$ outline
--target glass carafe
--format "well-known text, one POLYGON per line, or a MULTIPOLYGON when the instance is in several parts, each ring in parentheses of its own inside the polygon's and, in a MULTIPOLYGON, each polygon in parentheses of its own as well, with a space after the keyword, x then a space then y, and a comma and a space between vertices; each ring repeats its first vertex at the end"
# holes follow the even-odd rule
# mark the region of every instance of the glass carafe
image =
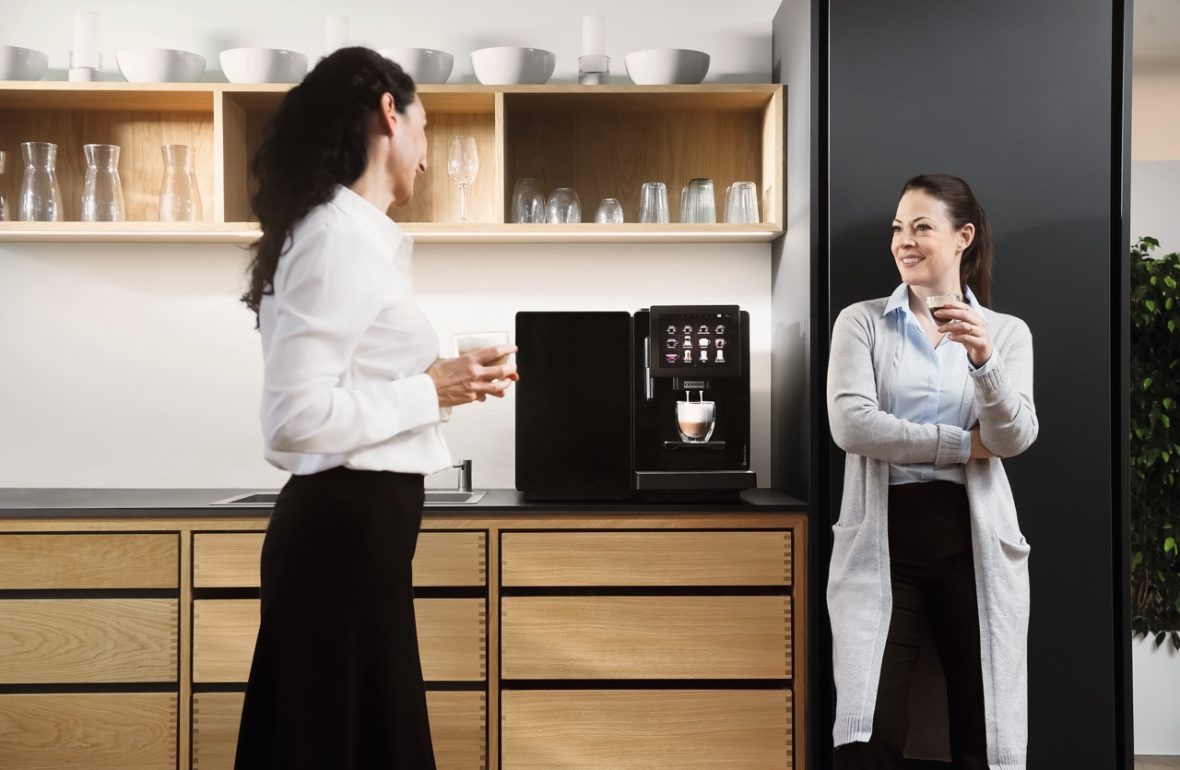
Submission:
POLYGON ((87 166, 82 194, 81 219, 87 222, 114 221, 123 221, 125 217, 124 197, 118 167, 120 149, 117 145, 95 144, 85 144, 83 148, 87 166))
POLYGON ((194 149, 185 145, 163 145, 162 150, 165 163, 165 173, 159 201, 161 221, 197 221, 202 219, 202 207, 193 167, 194 149))
POLYGON ((0 151, 0 221, 10 221, 10 216, 7 203, 7 197, 5 193, 7 182, 5 178, 6 164, 7 155, 4 151, 0 151))
POLYGON ((42 142, 22 142, 21 147, 25 168, 20 191, 19 216, 20 221, 58 221, 63 218, 62 202, 55 171, 57 144, 42 142))

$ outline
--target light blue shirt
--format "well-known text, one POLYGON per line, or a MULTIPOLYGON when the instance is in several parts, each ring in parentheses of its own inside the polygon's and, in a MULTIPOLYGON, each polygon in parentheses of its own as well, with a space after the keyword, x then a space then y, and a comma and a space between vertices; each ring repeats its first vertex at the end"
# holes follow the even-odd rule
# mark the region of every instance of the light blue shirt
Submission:
MULTIPOLYGON (((962 404, 969 373, 972 369, 965 346, 944 337, 933 347, 909 306, 909 286, 903 282, 891 295, 884 312, 885 316, 894 315, 899 341, 888 411, 898 418, 921 424, 951 424, 964 429, 960 452, 960 463, 937 468, 932 464, 891 464, 889 478, 890 485, 943 480, 965 485, 965 464, 970 460, 971 444, 969 426, 961 422, 962 404)), ((969 286, 966 291, 966 301, 977 313, 980 307, 969 286)))

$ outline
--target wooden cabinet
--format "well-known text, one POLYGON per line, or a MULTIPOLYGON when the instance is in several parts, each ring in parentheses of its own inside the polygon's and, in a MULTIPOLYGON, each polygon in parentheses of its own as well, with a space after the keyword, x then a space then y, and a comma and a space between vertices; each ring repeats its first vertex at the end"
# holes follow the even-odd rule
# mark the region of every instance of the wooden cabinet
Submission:
MULTIPOLYGON (((412 204, 390 214, 421 242, 766 242, 783 233, 783 90, 779 84, 717 84, 669 86, 491 86, 465 85, 421 85, 418 92, 428 113, 429 173, 418 181, 412 204), (639 188, 645 180, 666 183, 672 221, 679 219, 679 189, 695 176, 713 178, 721 213, 726 186, 739 179, 757 182, 763 222, 750 225, 637 225, 639 188), (511 194, 516 178, 535 176, 545 191, 568 185, 580 193, 584 225, 511 225, 511 194), (482 163, 470 194, 472 223, 457 224, 457 191, 446 175, 448 144, 455 135, 474 136, 482 163), (592 225, 598 199, 609 196, 621 200, 627 225, 592 225)), ((0 83, 0 148, 18 160, 22 141, 48 141, 59 145, 57 170, 67 222, 0 222, 0 241, 252 242, 259 234, 250 217, 250 161, 262 141, 265 126, 290 86, 225 84, 35 83, 0 83), (79 223, 84 143, 115 143, 122 148, 119 166, 126 202, 126 223, 79 223), (160 146, 171 143, 195 147, 195 171, 204 211, 200 223, 159 223, 157 200, 165 169, 160 146)), ((13 201, 22 174, 12 170, 0 179, 13 201)))
MULTIPOLYGON (((805 600, 805 517, 755 508, 746 513, 444 513, 426 517, 414 562, 415 606, 437 766, 443 770, 580 770, 690 767, 702 770, 784 770, 802 767, 805 600)), ((266 514, 232 517, 0 520, 0 769, 74 767, 129 770, 226 770, 232 768, 243 698, 258 627, 259 564, 266 514)))

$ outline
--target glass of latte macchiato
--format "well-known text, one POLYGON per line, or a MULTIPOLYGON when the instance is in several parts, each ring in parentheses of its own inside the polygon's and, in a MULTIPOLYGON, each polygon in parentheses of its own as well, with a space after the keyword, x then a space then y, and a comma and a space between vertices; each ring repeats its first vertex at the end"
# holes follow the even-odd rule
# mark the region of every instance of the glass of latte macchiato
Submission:
POLYGON ((679 434, 684 443, 701 443, 708 442, 714 430, 715 422, 715 403, 711 401, 678 401, 676 405, 676 412, 679 434))
MULTIPOLYGON (((482 332, 470 332, 455 334, 456 353, 460 356, 473 351, 485 348, 510 344, 508 331, 484 331, 482 332)), ((489 366, 507 364, 510 358, 507 354, 485 364, 489 366)))

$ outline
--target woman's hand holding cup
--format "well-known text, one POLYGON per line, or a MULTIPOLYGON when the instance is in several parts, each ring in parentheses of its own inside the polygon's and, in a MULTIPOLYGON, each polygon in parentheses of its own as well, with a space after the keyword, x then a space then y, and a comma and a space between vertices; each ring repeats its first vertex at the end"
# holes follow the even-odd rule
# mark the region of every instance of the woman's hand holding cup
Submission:
POLYGON ((453 359, 439 359, 426 370, 433 380, 438 394, 440 407, 452 407, 477 401, 484 402, 488 396, 502 398, 505 392, 519 377, 514 363, 494 363, 498 361, 507 361, 507 357, 518 350, 515 345, 506 344, 482 348, 464 353, 453 359))
POLYGON ((950 340, 962 344, 967 350, 971 363, 977 368, 982 367, 991 357, 993 350, 993 342, 985 321, 966 303, 952 301, 932 309, 932 315, 939 324, 937 330, 941 333, 948 334, 950 340))

